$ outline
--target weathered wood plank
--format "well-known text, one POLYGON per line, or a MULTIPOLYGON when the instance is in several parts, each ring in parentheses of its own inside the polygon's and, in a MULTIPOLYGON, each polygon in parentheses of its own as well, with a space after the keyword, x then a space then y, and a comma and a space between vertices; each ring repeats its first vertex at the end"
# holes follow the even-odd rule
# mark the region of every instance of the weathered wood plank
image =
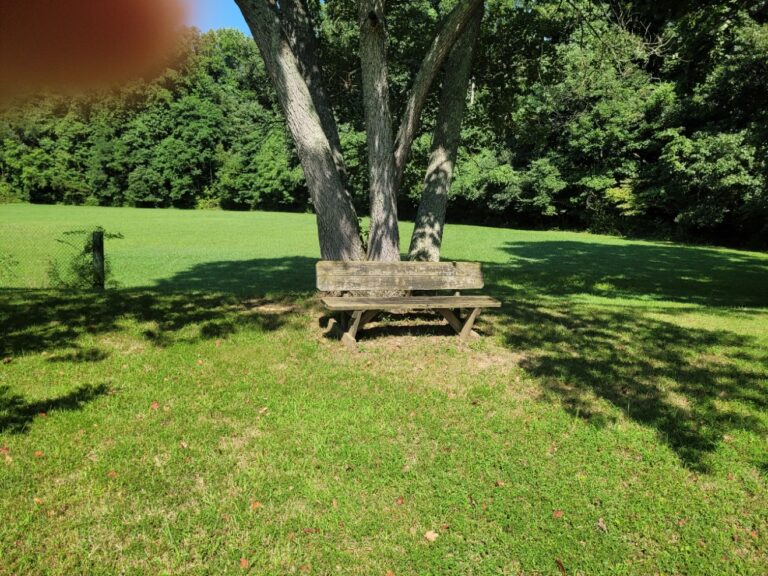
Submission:
POLYGON ((369 261, 335 261, 319 260, 316 265, 317 271, 324 273, 331 273, 337 275, 342 275, 346 274, 359 275, 369 274, 376 275, 404 272, 414 274, 431 274, 441 272, 445 274, 468 273, 475 273, 482 268, 479 262, 413 262, 407 261, 391 262, 369 261))
POLYGON ((352 314, 351 324, 347 332, 352 339, 356 339, 357 332, 360 326, 362 317, 364 312, 359 310, 352 314))
POLYGON ((474 308, 465 322, 463 327, 460 333, 460 338, 466 342, 474 333, 476 335, 472 329, 475 322, 480 313, 481 309, 479 308, 474 308))
POLYGON ((348 350, 353 352, 357 350, 356 340, 357 332, 361 325, 361 320, 364 314, 362 310, 353 312, 348 330, 343 334, 341 339, 343 344, 348 348, 348 350))
POLYGON ((351 337, 346 331, 342 336, 341 341, 350 352, 357 352, 357 344, 355 339, 351 337))
MULTIPOLYGON (((440 309, 439 311, 452 327, 453 327, 457 334, 461 335, 464 328, 465 327, 460 320, 452 310, 444 309, 440 309)), ((470 327, 470 336, 474 337, 479 338, 479 334, 470 327)))
POLYGON ((376 277, 368 276, 366 277, 324 277, 318 283, 318 289, 327 292, 358 292, 417 291, 435 291, 450 290, 459 285, 464 289, 475 288, 478 284, 474 279, 458 278, 448 278, 436 276, 407 277, 403 276, 382 276, 376 277))
POLYGON ((412 296, 408 297, 328 297, 322 298, 322 302, 328 309, 342 311, 367 310, 418 310, 441 309, 472 308, 497 308, 501 306, 501 302, 489 296, 412 296))
POLYGON ((419 290, 447 290, 480 289, 484 284, 480 263, 468 262, 351 262, 319 261, 316 266, 317 280, 317 288, 322 291, 419 290))
POLYGON ((439 312, 457 333, 457 334, 461 332, 462 328, 462 323, 452 310, 448 309, 440 308, 439 312))

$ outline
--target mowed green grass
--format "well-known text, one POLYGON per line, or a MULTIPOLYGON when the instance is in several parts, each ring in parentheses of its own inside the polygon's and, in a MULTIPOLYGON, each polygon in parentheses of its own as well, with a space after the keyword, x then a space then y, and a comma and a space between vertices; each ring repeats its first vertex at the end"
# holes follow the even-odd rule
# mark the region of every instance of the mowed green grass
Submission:
POLYGON ((66 230, 99 225, 126 237, 106 244, 120 288, 103 294, 17 290, 0 291, 0 411, 0 574, 765 574, 768 557, 768 255, 580 234, 448 226, 444 258, 483 261, 489 293, 505 301, 502 309, 481 316, 482 339, 465 347, 443 325, 430 317, 387 318, 362 332, 359 355, 349 355, 333 337, 313 289, 317 244, 311 215, 16 206, 0 206, 0 249, 19 260, 15 285, 35 285, 38 267, 25 261, 32 253, 45 260, 51 237, 66 230))

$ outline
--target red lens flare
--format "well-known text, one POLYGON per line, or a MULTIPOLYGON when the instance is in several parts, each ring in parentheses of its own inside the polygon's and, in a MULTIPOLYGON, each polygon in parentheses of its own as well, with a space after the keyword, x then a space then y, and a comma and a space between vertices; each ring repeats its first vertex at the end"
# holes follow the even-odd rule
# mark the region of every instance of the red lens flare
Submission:
POLYGON ((115 84, 137 77, 151 75, 159 71, 174 49, 178 32, 183 23, 187 8, 185 0, 0 0, 0 96, 18 94, 36 90, 80 90, 115 84))

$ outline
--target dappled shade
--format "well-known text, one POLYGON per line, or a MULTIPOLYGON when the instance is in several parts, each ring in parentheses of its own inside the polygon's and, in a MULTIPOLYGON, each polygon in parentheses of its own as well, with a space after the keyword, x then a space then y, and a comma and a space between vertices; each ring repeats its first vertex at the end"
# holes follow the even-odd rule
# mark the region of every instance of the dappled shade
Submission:
MULTIPOLYGON (((756 338, 720 329, 689 327, 674 321, 686 312, 682 309, 666 309, 662 318, 657 311, 631 308, 601 307, 527 301, 510 304, 504 315, 504 340, 507 346, 521 355, 520 366, 539 379, 554 399, 560 400, 568 411, 599 426, 611 424, 612 418, 605 402, 637 422, 654 428, 661 439, 675 451, 684 463, 696 469, 706 469, 706 455, 716 449, 724 436, 737 430, 748 430, 761 435, 768 434, 768 421, 758 415, 768 410, 768 353, 756 338)), ((753 465, 767 465, 764 452, 755 451, 753 465)))
POLYGON ((104 384, 96 385, 83 385, 61 396, 50 399, 35 401, 30 401, 19 395, 14 393, 9 386, 0 386, 0 432, 22 433, 27 431, 29 425, 34 418, 52 411, 67 411, 80 410, 88 403, 100 396, 109 392, 108 387, 104 384))
POLYGON ((515 294, 522 292, 532 296, 562 296, 579 294, 612 298, 636 298, 723 307, 768 307, 768 261, 747 252, 727 251, 710 248, 659 243, 623 242, 614 244, 571 240, 554 241, 510 242, 502 247, 511 257, 509 264, 487 263, 486 270, 490 282, 516 287, 515 294))
POLYGON ((189 341, 224 337, 246 326, 267 331, 276 330, 286 324, 285 314, 262 313, 260 308, 261 300, 238 300, 226 295, 206 293, 161 293, 136 290, 132 291, 110 292, 103 295, 69 292, 55 293, 40 291, 7 291, 0 293, 0 324, 3 328, 3 336, 0 340, 0 356, 11 358, 19 354, 48 351, 60 348, 71 348, 70 352, 50 357, 50 362, 99 362, 107 357, 106 351, 80 346, 79 339, 87 334, 93 336, 121 330, 121 321, 130 320, 148 325, 142 334, 148 343, 161 347, 184 338, 189 341), (192 326, 194 331, 184 330, 192 326))
MULTIPOLYGON (((540 381, 547 395, 541 400, 561 402, 568 412, 597 426, 612 425, 618 413, 654 430, 689 468, 707 470, 709 456, 728 435, 744 430, 760 435, 768 433, 767 411, 768 351, 753 331, 730 331, 726 323, 734 318, 759 322, 768 304, 766 260, 748 253, 657 243, 604 243, 576 241, 511 242, 501 247, 510 260, 484 263, 486 293, 504 301, 502 310, 488 314, 479 330, 499 335, 503 344, 519 359, 518 364, 540 381), (710 320, 698 325, 695 314, 703 310, 710 320)), ((0 355, 7 356, 65 348, 48 362, 100 362, 106 358, 106 352, 79 344, 81 336, 121 331, 121 318, 148 324, 142 335, 153 346, 167 346, 176 341, 221 338, 248 327, 268 331, 279 330, 293 321, 306 322, 303 316, 267 310, 276 302, 288 310, 314 291, 314 259, 307 256, 200 263, 160 281, 153 290, 126 290, 104 294, 7 291, 0 293, 0 324, 4 329, 0 355)), ((450 328, 439 323, 394 325, 374 327, 365 334, 369 342, 402 334, 450 336, 450 328)), ((760 470, 768 469, 764 452, 756 449, 746 457, 760 470)))
MULTIPOLYGON (((610 406, 643 425, 653 427, 685 464, 695 469, 706 469, 707 454, 714 451, 725 435, 739 429, 768 434, 768 421, 757 416, 768 409, 768 352, 757 338, 720 328, 685 325, 685 316, 706 305, 710 314, 717 314, 717 308, 730 308, 729 317, 739 314, 746 323, 768 306, 768 262, 749 253, 658 243, 626 243, 608 244, 580 241, 511 242, 502 247, 511 257, 509 264, 486 264, 487 291, 505 301, 499 324, 505 344, 521 358, 520 365, 543 383, 552 398, 562 402, 568 411, 599 426, 611 423, 610 406)), ((759 468, 768 465, 764 453, 755 452, 753 463, 759 468)))

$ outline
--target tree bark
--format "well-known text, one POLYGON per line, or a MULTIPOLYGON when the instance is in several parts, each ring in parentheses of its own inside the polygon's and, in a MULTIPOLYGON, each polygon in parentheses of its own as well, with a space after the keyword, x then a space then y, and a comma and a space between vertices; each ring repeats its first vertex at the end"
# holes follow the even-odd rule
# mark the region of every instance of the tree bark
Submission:
POLYGON ((346 185, 347 171, 343 156, 337 124, 326 94, 322 77, 322 68, 320 62, 320 46, 313 30, 313 22, 304 0, 281 0, 282 25, 288 41, 295 56, 297 63, 309 90, 324 131, 329 141, 337 167, 346 185))
POLYGON ((414 138, 419 129, 421 113, 433 82, 445 60, 477 9, 482 4, 483 0, 461 0, 454 8, 445 19, 422 63, 413 84, 399 128, 395 144, 395 188, 399 189, 403 173, 414 138))
POLYGON ((448 199, 461 133, 461 125, 466 109, 466 99, 470 81, 473 56, 479 33, 483 12, 482 2, 453 48, 446 62, 446 69, 442 87, 440 104, 434 132, 429 163, 409 249, 409 260, 424 261, 439 261, 448 199))
POLYGON ((389 89, 386 56, 386 34, 384 18, 384 0, 361 0, 359 5, 360 31, 360 55, 362 71, 362 82, 369 161, 370 209, 371 219, 368 246, 368 260, 391 261, 400 260, 399 236, 397 210, 397 191, 395 185, 395 165, 393 151, 392 121, 389 104, 389 89))
POLYGON ((358 221, 351 198, 344 184, 344 179, 337 165, 333 145, 326 131, 311 91, 278 16, 269 0, 236 0, 250 28, 276 91, 301 162, 316 214, 321 255, 325 260, 360 260, 363 256, 358 221))

